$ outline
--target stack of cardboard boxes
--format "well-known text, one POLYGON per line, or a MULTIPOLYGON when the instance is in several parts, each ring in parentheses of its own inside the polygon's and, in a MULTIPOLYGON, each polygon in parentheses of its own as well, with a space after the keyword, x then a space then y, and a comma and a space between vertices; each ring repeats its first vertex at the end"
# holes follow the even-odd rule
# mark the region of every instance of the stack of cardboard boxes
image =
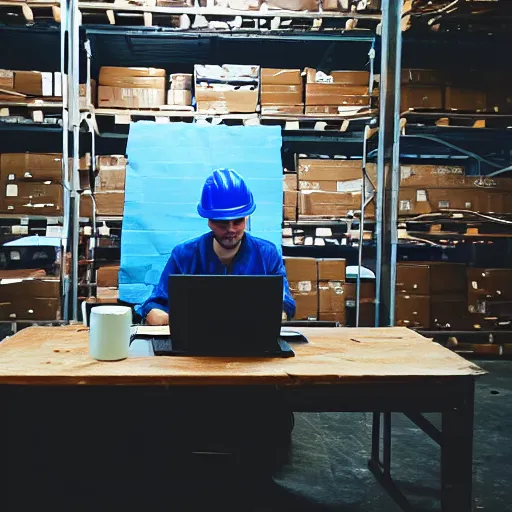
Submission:
POLYGON ((297 221, 297 202, 298 198, 297 187, 297 173, 285 173, 283 177, 283 219, 286 221, 297 221))
MULTIPOLYGON (((123 216, 124 208, 126 169, 127 162, 125 155, 108 155, 106 156, 98 156, 96 165, 97 169, 94 186, 94 196, 96 207, 96 215, 107 216, 123 216)), ((81 200, 80 213, 80 217, 91 217, 93 203, 90 197, 86 196, 82 196, 81 200)))
MULTIPOLYGON (((361 199, 363 179, 361 160, 335 160, 298 158, 298 211, 300 216, 312 216, 345 217, 349 213, 361 209, 361 199)), ((370 194, 376 183, 376 176, 371 176, 371 182, 367 184, 367 194, 370 194)), ((367 216, 373 216, 375 211, 373 201, 368 206, 366 212, 367 216)))
POLYGON ((164 69, 131 67, 113 67, 107 66, 100 69, 99 77, 98 98, 98 106, 106 108, 126 108, 130 109, 157 108, 165 104, 166 82, 166 73, 164 69))
POLYGON ((303 90, 303 81, 300 69, 283 69, 261 68, 261 110, 263 115, 273 115, 292 114, 299 115, 304 113, 303 90))
POLYGON ((260 70, 259 66, 241 65, 194 65, 195 82, 194 87, 198 113, 215 114, 242 113, 254 113, 258 111, 259 107, 260 70))
POLYGON ((369 86, 370 76, 369 72, 363 71, 333 71, 329 74, 323 73, 311 68, 306 68, 306 81, 305 114, 328 115, 337 115, 354 112, 364 108, 370 108, 372 103, 369 86))
POLYGON ((109 303, 116 302, 119 296, 118 281, 119 265, 108 265, 102 266, 97 269, 96 281, 97 285, 96 296, 96 302, 103 303, 109 303))
POLYGON ((169 89, 167 92, 167 104, 176 107, 190 107, 192 104, 192 84, 193 74, 188 74, 181 73, 177 74, 171 74, 169 80, 169 89))
POLYGON ((322 320, 335 321, 345 324, 345 298, 344 291, 346 263, 344 259, 324 259, 285 257, 284 259, 290 290, 296 302, 295 320, 322 320))
POLYGON ((60 280, 56 278, 50 279, 0 279, 0 321, 20 321, 24 320, 29 321, 51 321, 60 319, 60 280))
POLYGON ((0 69, 0 99, 3 101, 20 101, 23 97, 42 98, 46 100, 59 99, 62 97, 62 81, 60 72, 22 71, 0 69))

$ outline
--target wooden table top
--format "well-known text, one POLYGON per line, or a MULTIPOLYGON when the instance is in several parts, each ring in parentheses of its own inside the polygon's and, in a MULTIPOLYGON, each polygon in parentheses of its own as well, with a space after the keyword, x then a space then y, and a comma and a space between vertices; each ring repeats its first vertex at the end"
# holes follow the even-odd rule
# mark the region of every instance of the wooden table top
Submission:
POLYGON ((350 380, 375 381, 386 379, 476 376, 486 373, 475 365, 454 353, 406 328, 309 328, 299 329, 309 340, 309 344, 292 344, 297 357, 289 358, 264 358, 166 357, 133 357, 117 362, 101 362, 90 358, 88 350, 88 331, 86 327, 74 325, 59 327, 29 327, 0 343, 0 384, 65 385, 238 385, 273 384, 277 385, 332 384, 350 380))

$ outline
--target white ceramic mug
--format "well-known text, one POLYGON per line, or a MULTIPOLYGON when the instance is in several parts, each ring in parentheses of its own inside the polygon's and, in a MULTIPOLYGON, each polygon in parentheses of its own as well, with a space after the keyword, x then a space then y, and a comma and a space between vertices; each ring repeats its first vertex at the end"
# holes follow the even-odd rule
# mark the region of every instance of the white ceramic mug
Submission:
POLYGON ((89 344, 89 351, 92 358, 105 361, 112 361, 124 359, 128 357, 128 353, 130 341, 130 329, 132 322, 132 312, 129 307, 121 306, 97 306, 91 309, 90 321, 89 344))

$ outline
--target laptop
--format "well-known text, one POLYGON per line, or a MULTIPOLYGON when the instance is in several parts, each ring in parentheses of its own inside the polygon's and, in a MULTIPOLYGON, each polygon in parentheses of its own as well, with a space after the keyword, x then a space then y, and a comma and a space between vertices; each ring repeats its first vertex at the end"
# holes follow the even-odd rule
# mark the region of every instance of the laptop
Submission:
POLYGON ((155 339, 153 343, 155 354, 180 355, 279 357, 293 357, 294 353, 286 341, 280 338, 283 292, 283 276, 253 275, 249 276, 231 275, 170 275, 168 279, 169 295, 170 340, 155 339))

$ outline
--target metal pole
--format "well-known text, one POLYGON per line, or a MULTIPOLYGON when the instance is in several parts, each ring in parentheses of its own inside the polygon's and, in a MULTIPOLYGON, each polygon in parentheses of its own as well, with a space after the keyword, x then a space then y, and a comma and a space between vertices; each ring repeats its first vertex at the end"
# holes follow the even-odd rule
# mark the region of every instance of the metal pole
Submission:
POLYGON ((69 29, 70 39, 69 52, 71 65, 69 82, 70 86, 69 92, 70 118, 70 129, 73 134, 73 153, 71 181, 71 237, 72 241, 71 252, 71 281, 72 287, 71 291, 72 315, 72 320, 78 321, 78 259, 79 237, 79 203, 80 199, 79 188, 79 139, 80 119, 79 96, 79 53, 80 39, 79 32, 80 18, 80 13, 78 9, 78 0, 70 0, 70 18, 69 29))
POLYGON ((402 36, 400 23, 402 4, 401 0, 383 0, 382 9, 383 16, 382 20, 380 94, 380 112, 379 147, 377 165, 377 203, 376 226, 377 252, 376 285, 376 313, 375 318, 376 326, 388 326, 394 323, 396 267, 398 202, 398 192, 400 180, 399 169, 399 143, 400 129, 399 125, 401 52, 402 36))

